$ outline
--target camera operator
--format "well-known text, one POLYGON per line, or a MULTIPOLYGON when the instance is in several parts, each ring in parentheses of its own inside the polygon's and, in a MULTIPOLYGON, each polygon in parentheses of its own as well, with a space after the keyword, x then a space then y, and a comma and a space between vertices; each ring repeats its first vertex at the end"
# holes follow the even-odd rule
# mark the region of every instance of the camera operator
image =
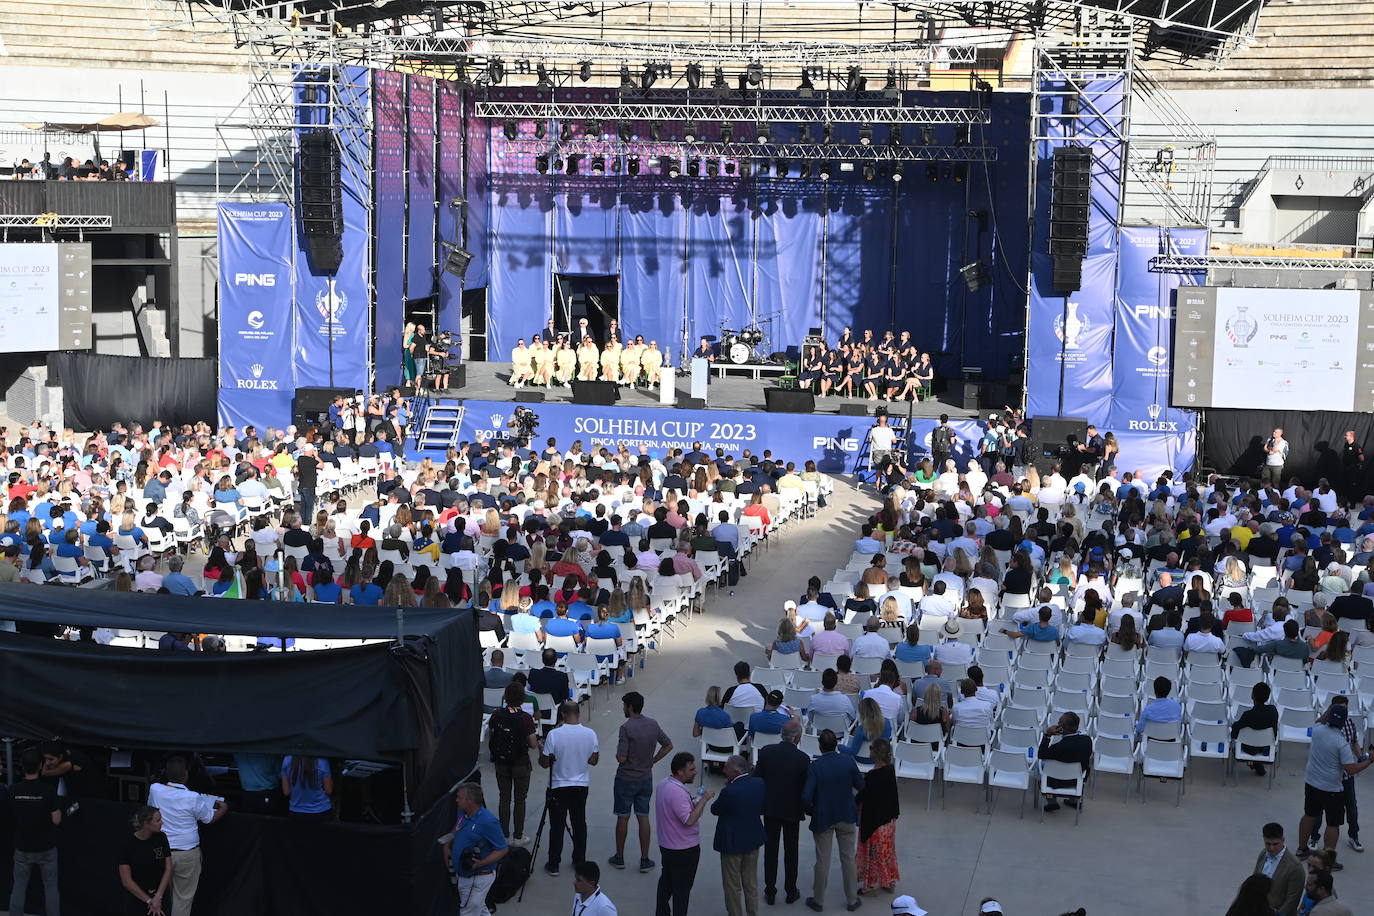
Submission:
POLYGON ((507 853, 508 845, 495 815, 484 806, 484 797, 480 784, 464 783, 457 788, 455 799, 460 813, 453 832, 442 844, 443 855, 456 875, 460 907, 458 916, 489 916, 486 897, 495 878, 497 864, 507 853))
POLYGON ((432 387, 437 390, 444 390, 448 388, 450 376, 449 367, 450 352, 453 345, 452 334, 446 330, 437 333, 427 348, 428 358, 427 362, 434 374, 434 381, 432 387))

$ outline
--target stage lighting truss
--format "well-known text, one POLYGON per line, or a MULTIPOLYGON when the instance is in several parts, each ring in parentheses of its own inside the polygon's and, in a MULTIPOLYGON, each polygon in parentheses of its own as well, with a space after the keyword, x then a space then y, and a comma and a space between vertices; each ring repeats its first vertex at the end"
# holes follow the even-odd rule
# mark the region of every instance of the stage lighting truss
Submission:
POLYGON ((860 163, 897 163, 909 161, 944 162, 996 162, 997 147, 976 145, 956 146, 948 145, 906 146, 772 142, 763 144, 752 143, 700 141, 689 144, 678 140, 638 144, 639 148, 632 152, 617 147, 613 140, 596 141, 583 138, 566 142, 538 141, 527 139, 501 142, 500 149, 510 153, 539 155, 552 153, 614 156, 619 155, 649 155, 671 148, 676 156, 733 160, 796 160, 800 162, 821 160, 848 161, 860 163))
POLYGON ((1195 256, 1173 255, 1159 255, 1149 261, 1149 270, 1159 273, 1193 273, 1210 270, 1247 269, 1257 269, 1283 271, 1310 271, 1317 270, 1368 273, 1374 270, 1374 260, 1366 258, 1278 257, 1218 255, 1195 256))
POLYGON ((644 120, 662 122, 756 122, 763 126, 772 123, 856 123, 868 125, 867 132, 871 142, 873 124, 966 125, 991 123, 991 112, 981 108, 847 105, 843 104, 811 105, 766 104, 754 105, 693 104, 628 101, 602 103, 508 100, 477 100, 474 113, 478 118, 530 120, 644 120))

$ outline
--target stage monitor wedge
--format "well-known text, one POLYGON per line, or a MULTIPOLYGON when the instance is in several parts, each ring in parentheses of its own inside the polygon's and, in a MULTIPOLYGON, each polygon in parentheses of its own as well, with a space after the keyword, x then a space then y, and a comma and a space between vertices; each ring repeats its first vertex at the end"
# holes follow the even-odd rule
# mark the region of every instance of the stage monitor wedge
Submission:
POLYGON ((619 392, 617 383, 610 381, 590 381, 574 380, 572 384, 572 399, 574 404, 609 406, 619 400, 619 392))
POLYGON ((800 390, 787 390, 775 387, 766 387, 764 391, 767 412, 795 413, 815 413, 815 397, 810 391, 800 390))

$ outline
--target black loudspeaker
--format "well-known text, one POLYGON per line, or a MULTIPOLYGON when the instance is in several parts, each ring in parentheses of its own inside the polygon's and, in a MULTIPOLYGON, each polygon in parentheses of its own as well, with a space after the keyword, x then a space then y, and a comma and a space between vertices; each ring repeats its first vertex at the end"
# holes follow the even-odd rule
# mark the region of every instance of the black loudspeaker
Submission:
POLYGON ((860 403, 842 403, 838 409, 838 414, 845 416, 869 416, 867 405, 860 403))
POLYGON ((1082 261, 1087 250, 1090 203, 1090 187, 1093 158, 1090 148, 1076 146, 1065 146, 1054 149, 1051 177, 1049 252, 1052 258, 1052 287, 1056 292, 1067 293, 1077 291, 1081 286, 1082 261))
POLYGON ((982 404, 983 386, 982 382, 965 380, 961 382, 957 382, 953 385, 949 395, 955 406, 968 410, 978 410, 982 404))
POLYGON ((767 412, 804 413, 814 413, 815 407, 815 398, 812 392, 803 390, 786 390, 775 387, 768 387, 764 389, 767 412))
POLYGON ((520 403, 542 403, 546 400, 544 392, 525 389, 519 389, 514 392, 514 401, 520 403))
POLYGON ((706 409, 707 405, 705 399, 683 396, 678 399, 676 406, 681 409, 706 409))
POLYGON ((299 165, 299 208, 302 236, 305 240, 312 269, 317 273, 337 273, 342 257, 343 216, 340 155, 332 133, 327 130, 317 130, 303 135, 300 140, 299 165))
POLYGON ((608 381, 588 381, 574 380, 572 384, 572 395, 573 403, 579 404, 608 406, 614 404, 619 398, 619 388, 617 383, 608 381))
POLYGON ((354 389, 334 387, 302 387, 296 389, 293 398, 293 422, 299 427, 321 424, 327 416, 328 408, 336 396, 352 397, 356 393, 354 389))
POLYGON ((452 248, 448 252, 444 265, 444 269, 455 276, 464 278, 473 255, 471 252, 461 248, 452 248))
POLYGON ((1067 478, 1075 475, 1082 460, 1076 447, 1086 441, 1087 420, 1082 418, 1049 416, 1034 418, 1031 422, 1031 458, 1038 471, 1042 474, 1048 473, 1051 464, 1056 461, 1061 462, 1061 473, 1067 478))

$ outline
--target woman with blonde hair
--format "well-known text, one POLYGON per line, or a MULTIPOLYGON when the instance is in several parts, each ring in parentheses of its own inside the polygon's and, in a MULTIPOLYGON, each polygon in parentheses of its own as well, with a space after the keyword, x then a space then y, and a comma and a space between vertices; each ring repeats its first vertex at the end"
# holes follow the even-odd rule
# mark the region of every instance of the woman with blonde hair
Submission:
POLYGON ((884 598, 879 610, 881 619, 881 627, 894 627, 905 628, 905 622, 897 602, 895 596, 889 595, 884 598))
POLYGON ((577 355, 566 339, 560 338, 556 345, 554 356, 555 364, 555 377, 559 384, 566 386, 571 382, 576 372, 577 362, 577 355))
POLYGON ((601 377, 605 381, 618 382, 620 378, 620 358, 619 345, 613 340, 608 340, 600 354, 601 377))
POLYGON ((873 763, 869 756, 860 756, 858 752, 865 749, 863 745, 879 739, 890 739, 892 735, 891 723, 884 716, 881 709, 872 697, 860 698, 857 709, 858 715, 850 740, 840 748, 843 753, 853 756, 858 763, 866 764, 873 763))
POLYGON ((416 377, 416 364, 411 351, 415 332, 415 322, 407 322, 404 327, 403 334, 403 380, 406 385, 413 383, 416 377))
POLYGON ((578 365, 578 379, 584 381, 592 381, 597 379, 599 364, 599 354, 594 341, 590 336, 585 336, 581 342, 576 352, 578 365))
MULTIPOLYGON (((910 715, 910 720, 918 725, 931 725, 938 724, 944 734, 948 734, 951 726, 950 712, 944 702, 941 688, 938 683, 932 682, 927 686, 921 703, 914 707, 910 715)), ((931 742, 932 750, 938 749, 939 742, 931 742)))
POLYGON ((708 688, 704 698, 704 705, 695 712, 692 736, 696 738, 701 738, 704 728, 730 728, 733 724, 730 714, 723 707, 722 692, 719 686, 713 685, 708 688))
POLYGON ((804 663, 809 663, 811 657, 798 635, 795 625, 792 620, 784 616, 779 623, 775 640, 765 650, 765 655, 771 663, 775 652, 784 655, 799 654, 804 663))

